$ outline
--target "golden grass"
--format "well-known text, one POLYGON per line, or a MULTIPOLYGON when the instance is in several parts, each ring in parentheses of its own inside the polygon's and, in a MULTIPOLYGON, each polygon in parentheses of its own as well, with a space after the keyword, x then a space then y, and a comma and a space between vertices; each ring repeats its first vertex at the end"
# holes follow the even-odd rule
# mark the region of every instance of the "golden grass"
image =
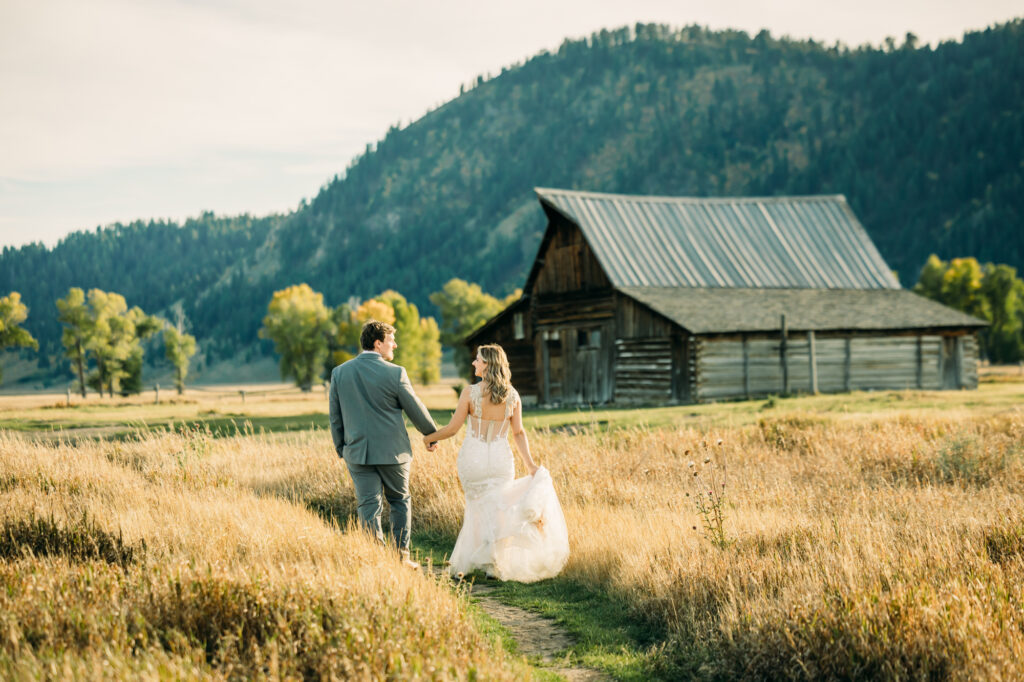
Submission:
POLYGON ((49 446, 0 432, 0 505, 3 521, 50 518, 58 528, 75 528, 84 513, 104 533, 119 533, 138 558, 127 568, 100 560, 83 560, 56 542, 36 557, 0 536, 0 572, 5 589, 0 594, 0 677, 79 676, 207 677, 462 678, 472 675, 511 680, 530 673, 482 637, 466 614, 461 598, 445 585, 400 567, 395 557, 358 532, 341 532, 311 511, 286 499, 312 491, 335 498, 345 493, 336 458, 317 447, 324 436, 293 440, 255 437, 214 440, 200 431, 183 434, 147 434, 138 441, 49 446))
POLYGON ((680 663, 692 673, 724 678, 913 678, 1020 679, 1024 671, 1024 411, 1014 410, 995 417, 955 418, 894 416, 855 421, 797 414, 762 420, 759 425, 705 432, 688 429, 637 430, 583 437, 550 435, 532 438, 539 459, 553 470, 567 510, 573 553, 565 575, 616 594, 635 606, 636 617, 652 618, 670 627, 680 663), (707 448, 714 461, 728 465, 726 530, 733 544, 723 551, 701 536, 687 460, 703 461, 701 442, 713 443, 721 437, 724 444, 707 448))
MULTIPOLYGON (((563 575, 631 603, 632 617, 660 625, 670 634, 661 655, 670 673, 709 678, 1024 679, 1024 410, 1009 399, 1022 386, 1003 382, 984 391, 943 394, 904 392, 847 397, 848 405, 878 399, 885 407, 876 411, 843 410, 840 397, 788 399, 770 410, 743 403, 716 407, 737 417, 727 424, 688 416, 679 408, 666 426, 593 430, 574 435, 543 430, 530 432, 533 455, 552 471, 569 523, 572 555, 563 575), (725 529, 731 544, 720 550, 701 535, 688 460, 701 466, 705 453, 728 468, 725 529)), ((215 438, 199 429, 184 434, 143 433, 123 443, 46 444, 0 432, 0 507, 5 519, 48 516, 73 524, 83 512, 133 547, 145 543, 144 557, 129 568, 57 557, 0 559, 5 582, 16 586, 0 596, 0 671, 60 675, 64 667, 87 676, 108 669, 144 676, 320 675, 462 677, 472 668, 487 679, 525 674, 481 638, 448 588, 395 569, 392 560, 358 533, 340 532, 323 518, 346 519, 353 511, 350 482, 324 430, 215 438), (351 644, 342 626, 364 628, 363 644, 351 644), (69 607, 36 598, 56 591, 69 607), (262 632, 280 621, 286 634, 262 632), (246 623, 237 637, 227 625, 246 623), (98 588, 110 599, 90 601, 98 588), (225 627, 199 627, 209 619, 225 627), (394 649, 369 645, 396 641, 394 649)), ((413 469, 414 526, 454 537, 461 519, 462 497, 455 470, 458 438, 429 454, 418 447, 413 469)))

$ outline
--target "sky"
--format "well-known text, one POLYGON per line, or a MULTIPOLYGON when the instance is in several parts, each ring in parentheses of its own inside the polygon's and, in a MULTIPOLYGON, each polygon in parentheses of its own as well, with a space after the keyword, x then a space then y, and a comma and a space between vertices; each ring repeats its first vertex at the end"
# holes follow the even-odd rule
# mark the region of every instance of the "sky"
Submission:
POLYGON ((812 38, 826 44, 879 45, 890 35, 900 43, 907 31, 932 44, 1023 15, 1019 0, 863 0, 856 2, 829 0, 599 0, 487 2, 460 0, 354 2, 347 0, 0 0, 0 248, 39 241, 51 247, 67 233, 135 219, 183 219, 203 213, 263 215, 294 210, 393 125, 405 125, 458 95, 460 86, 556 47, 564 40, 639 22, 741 29, 753 34, 766 27, 775 37, 812 38))

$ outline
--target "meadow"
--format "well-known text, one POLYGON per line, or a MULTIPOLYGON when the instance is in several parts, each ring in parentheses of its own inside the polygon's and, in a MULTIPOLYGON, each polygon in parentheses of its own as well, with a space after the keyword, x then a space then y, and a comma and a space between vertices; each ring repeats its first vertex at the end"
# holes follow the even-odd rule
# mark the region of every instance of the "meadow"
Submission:
MULTIPOLYGON (((493 594, 506 602, 553 616, 578 639, 565 658, 623 679, 1021 679, 1024 675, 1024 382, 1015 369, 985 374, 979 391, 854 393, 653 409, 534 411, 526 417, 534 456, 552 471, 569 524, 572 555, 562 577, 534 585, 499 585, 493 594)), ((154 405, 152 393, 129 400, 43 396, 0 398, 0 672, 1 677, 281 678, 518 679, 552 674, 521 656, 457 585, 406 570, 352 527, 351 483, 331 447, 323 393, 212 394, 192 391, 154 405)), ((429 454, 418 445, 413 471, 415 545, 422 561, 442 562, 459 528, 463 499, 455 471, 458 437, 429 454)), ((421 391, 441 422, 454 404, 455 392, 443 385, 421 391)))

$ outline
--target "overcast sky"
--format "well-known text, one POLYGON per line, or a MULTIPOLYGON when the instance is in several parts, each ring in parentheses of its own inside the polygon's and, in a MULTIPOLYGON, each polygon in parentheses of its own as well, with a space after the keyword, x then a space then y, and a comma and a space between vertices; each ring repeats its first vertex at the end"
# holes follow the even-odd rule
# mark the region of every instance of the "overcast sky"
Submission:
POLYGON ((0 246, 42 241, 50 247, 69 232, 141 218, 183 219, 209 209, 219 214, 286 212, 308 197, 393 124, 405 125, 458 94, 459 85, 558 45, 600 29, 645 22, 741 29, 850 45, 881 44, 887 35, 901 40, 909 30, 932 44, 1024 14, 1018 0, 860 0, 708 0, 701 2, 646 0, 522 0, 506 3, 455 0, 358 2, 327 0, 0 0, 0 246))

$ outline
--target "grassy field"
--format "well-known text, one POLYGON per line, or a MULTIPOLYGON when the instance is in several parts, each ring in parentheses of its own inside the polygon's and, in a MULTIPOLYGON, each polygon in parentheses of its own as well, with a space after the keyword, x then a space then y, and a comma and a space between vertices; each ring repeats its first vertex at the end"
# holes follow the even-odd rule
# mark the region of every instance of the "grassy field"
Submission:
MULTIPOLYGON (((554 616, 579 638, 568 657, 626 679, 821 679, 1020 679, 1024 671, 1024 386, 1016 369, 987 373, 979 391, 933 393, 913 391, 799 397, 647 410, 537 411, 526 416, 535 457, 551 469, 569 522, 573 554, 563 576, 537 585, 500 585, 498 598, 554 616), (695 503, 706 498, 712 474, 723 525, 707 529, 695 503)), ((399 570, 386 554, 347 529, 353 511, 351 485, 329 442, 324 394, 250 392, 194 393, 156 406, 152 394, 131 400, 74 399, 70 408, 62 396, 0 397, 0 570, 6 590, 0 593, 0 676, 280 677, 515 678, 531 675, 531 667, 502 647, 493 627, 452 586, 399 570)), ((455 467, 458 438, 431 454, 418 450, 413 471, 415 547, 438 561, 453 544, 463 508, 455 467)), ((443 422, 456 394, 443 384, 421 394, 443 422)))

